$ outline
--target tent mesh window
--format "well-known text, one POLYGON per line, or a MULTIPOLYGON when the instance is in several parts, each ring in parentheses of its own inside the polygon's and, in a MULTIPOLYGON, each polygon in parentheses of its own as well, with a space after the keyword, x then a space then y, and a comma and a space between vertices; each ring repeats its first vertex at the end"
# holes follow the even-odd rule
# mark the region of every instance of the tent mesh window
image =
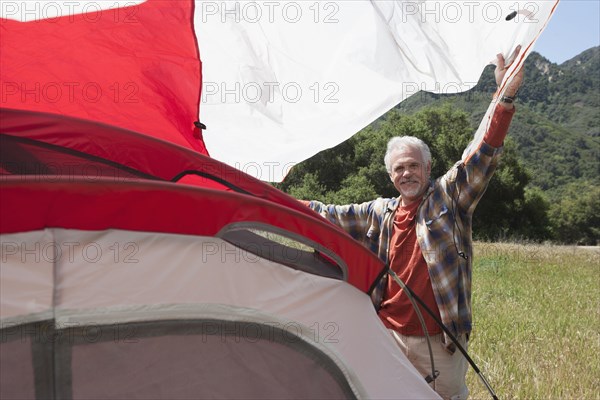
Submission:
POLYGON ((337 364, 323 352, 298 336, 299 325, 294 323, 284 325, 210 319, 197 320, 176 320, 79 327, 62 330, 56 342, 55 356, 56 398, 98 399, 151 398, 187 399, 206 398, 250 398, 259 399, 304 398, 325 399, 356 398, 344 374, 337 364))
POLYGON ((43 321, 34 323, 20 324, 3 324, 0 330, 0 399, 26 399, 41 398, 45 399, 52 398, 54 393, 53 378, 53 356, 56 334, 53 321, 43 321))

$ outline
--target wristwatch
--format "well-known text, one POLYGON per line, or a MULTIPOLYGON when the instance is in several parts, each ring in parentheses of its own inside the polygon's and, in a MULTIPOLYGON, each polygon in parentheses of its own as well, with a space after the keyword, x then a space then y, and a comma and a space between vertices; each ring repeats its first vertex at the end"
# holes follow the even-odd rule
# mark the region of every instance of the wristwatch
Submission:
POLYGON ((514 102, 515 98, 516 97, 507 96, 503 96, 500 98, 500 102, 506 103, 510 104, 514 102))

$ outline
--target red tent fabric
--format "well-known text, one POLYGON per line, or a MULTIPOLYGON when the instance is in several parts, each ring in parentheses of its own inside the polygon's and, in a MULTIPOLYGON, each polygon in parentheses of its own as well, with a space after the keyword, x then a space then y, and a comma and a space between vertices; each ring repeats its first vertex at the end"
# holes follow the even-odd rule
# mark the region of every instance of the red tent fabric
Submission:
MULTIPOLYGON (((0 71, 2 107, 59 114, 108 124, 158 138, 207 154, 200 132, 193 124, 198 118, 201 82, 201 65, 193 27, 194 1, 150 0, 128 7, 105 10, 89 7, 90 12, 24 22, 11 19, 0 19, 0 44, 2 59, 0 71)), ((18 16, 36 12, 25 2, 19 2, 14 13, 18 16)))

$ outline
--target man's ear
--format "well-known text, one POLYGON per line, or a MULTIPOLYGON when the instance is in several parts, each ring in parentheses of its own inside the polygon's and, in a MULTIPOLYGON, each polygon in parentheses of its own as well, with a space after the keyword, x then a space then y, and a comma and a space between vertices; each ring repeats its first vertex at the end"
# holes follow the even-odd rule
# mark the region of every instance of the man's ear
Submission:
POLYGON ((427 165, 427 169, 426 171, 428 176, 432 175, 431 174, 431 161, 429 161, 427 165))

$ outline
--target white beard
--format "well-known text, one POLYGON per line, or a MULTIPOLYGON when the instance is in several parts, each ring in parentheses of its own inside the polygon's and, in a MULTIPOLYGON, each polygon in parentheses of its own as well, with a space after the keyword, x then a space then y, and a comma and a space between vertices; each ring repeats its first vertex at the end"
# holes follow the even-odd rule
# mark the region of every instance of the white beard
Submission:
POLYGON ((423 190, 423 185, 416 183, 417 184, 413 184, 410 186, 405 186, 401 185, 402 190, 400 192, 401 195, 405 197, 415 198, 421 194, 423 190))

